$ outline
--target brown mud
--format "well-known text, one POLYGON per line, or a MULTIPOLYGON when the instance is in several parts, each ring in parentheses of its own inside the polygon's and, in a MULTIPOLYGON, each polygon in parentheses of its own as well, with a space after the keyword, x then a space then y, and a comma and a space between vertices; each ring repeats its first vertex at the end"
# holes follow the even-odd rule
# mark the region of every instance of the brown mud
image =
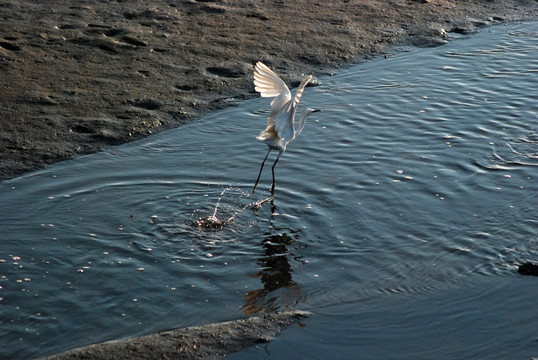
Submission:
POLYGON ((176 329, 142 337, 119 341, 113 341, 101 343, 79 348, 45 358, 42 360, 98 360, 121 359, 137 360, 148 359, 219 359, 228 354, 239 351, 247 346, 262 345, 269 342, 284 329, 293 324, 305 325, 300 321, 309 315, 308 313, 297 311, 287 311, 258 316, 240 320, 218 323, 197 327, 176 329))
POLYGON ((345 64, 356 63, 367 57, 386 52, 396 45, 434 46, 445 43, 448 33, 468 33, 479 27, 498 22, 534 18, 538 12, 536 0, 343 0, 337 1, 315 0, 197 0, 99 1, 7 0, 0 3, 0 179, 7 179, 59 161, 144 137, 161 130, 175 127, 206 112, 229 106, 255 95, 252 83, 252 70, 256 61, 261 60, 281 74, 285 80, 295 85, 304 73, 319 75, 326 74, 345 64))

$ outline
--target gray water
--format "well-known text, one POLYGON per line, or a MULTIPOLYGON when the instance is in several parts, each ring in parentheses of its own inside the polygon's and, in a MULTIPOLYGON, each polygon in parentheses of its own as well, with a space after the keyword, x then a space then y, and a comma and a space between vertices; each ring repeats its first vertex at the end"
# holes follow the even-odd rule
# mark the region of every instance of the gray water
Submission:
POLYGON ((0 183, 0 358, 23 359, 45 355, 96 342, 143 335, 166 329, 224 321, 276 310, 297 309, 313 312, 304 327, 292 326, 271 343, 231 355, 235 359, 271 358, 392 358, 490 359, 538 357, 538 286, 536 278, 519 276, 515 270, 521 262, 538 260, 538 102, 538 22, 491 27, 471 36, 458 38, 446 46, 430 49, 408 49, 343 70, 333 77, 320 78, 321 86, 306 89, 300 105, 324 109, 312 115, 300 137, 291 143, 276 167, 276 199, 254 210, 251 205, 268 197, 271 184, 270 166, 265 169, 256 194, 250 192, 267 147, 254 138, 265 125, 270 100, 258 98, 209 115, 191 124, 97 154, 86 156, 0 183), (214 216, 226 222, 222 228, 207 229, 197 226, 197 219, 214 216))

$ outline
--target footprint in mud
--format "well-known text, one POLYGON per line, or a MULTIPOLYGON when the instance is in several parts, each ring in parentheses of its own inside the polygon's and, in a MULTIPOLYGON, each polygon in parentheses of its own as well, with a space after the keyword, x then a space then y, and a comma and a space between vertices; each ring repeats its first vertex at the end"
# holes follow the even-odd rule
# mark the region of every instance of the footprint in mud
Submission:
POLYGON ((118 143, 121 138, 121 134, 116 129, 118 125, 118 120, 113 119, 109 118, 80 118, 75 126, 71 127, 71 131, 84 136, 90 136, 92 137, 113 145, 118 143))
POLYGON ((45 106, 56 106, 58 105, 58 101, 56 101, 54 96, 40 91, 32 91, 27 93, 27 101, 34 104, 45 106))
POLYGON ((122 28, 111 27, 106 25, 92 24, 86 24, 86 34, 85 34, 71 41, 77 44, 89 46, 94 46, 102 50, 113 54, 117 53, 123 49, 131 50, 135 50, 142 47, 147 47, 148 43, 144 42, 134 35, 131 34, 132 32, 126 29, 122 28))
POLYGON ((174 89, 180 91, 190 91, 198 89, 198 88, 199 87, 194 84, 176 84, 175 86, 174 84, 174 89))
POLYGON ((113 28, 105 31, 103 33, 104 36, 115 38, 124 43, 134 46, 147 47, 148 45, 147 43, 139 39, 134 36, 127 34, 130 32, 126 30, 121 28, 113 28))
POLYGON ((126 36, 121 37, 120 40, 123 41, 123 42, 134 46, 147 47, 148 45, 147 43, 134 37, 126 35, 126 36))
POLYGON ((17 45, 10 42, 4 41, 0 41, 0 47, 10 51, 20 51, 23 49, 17 45))
POLYGON ((162 107, 162 103, 154 99, 149 98, 147 99, 140 99, 128 100, 128 104, 133 106, 147 110, 157 110, 161 108, 162 107))
POLYGON ((229 78, 238 78, 242 77, 246 75, 248 70, 247 70, 245 65, 239 64, 232 64, 228 65, 224 65, 211 67, 206 68, 206 73, 210 75, 229 78))

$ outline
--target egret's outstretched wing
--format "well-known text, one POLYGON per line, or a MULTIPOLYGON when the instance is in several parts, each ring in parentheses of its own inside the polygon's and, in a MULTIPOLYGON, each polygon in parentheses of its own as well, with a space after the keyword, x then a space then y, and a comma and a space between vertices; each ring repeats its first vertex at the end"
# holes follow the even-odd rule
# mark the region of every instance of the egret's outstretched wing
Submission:
POLYGON ((297 90, 296 94, 294 98, 294 106, 296 107, 299 102, 304 90, 304 89, 308 83, 312 80, 312 75, 310 75, 302 81, 297 90))
POLYGON ((264 64, 262 62, 258 62, 255 67, 254 76, 254 80, 255 90, 259 92, 262 97, 276 97, 271 103, 272 112, 273 114, 280 110, 285 104, 291 100, 291 93, 289 89, 276 73, 275 73, 264 64))
POLYGON ((274 126, 277 133, 279 137, 283 138, 285 144, 294 139, 295 135, 294 117, 296 112, 297 106, 303 93, 305 86, 311 81, 312 77, 311 75, 302 81, 297 90, 293 101, 289 101, 274 117, 274 126))

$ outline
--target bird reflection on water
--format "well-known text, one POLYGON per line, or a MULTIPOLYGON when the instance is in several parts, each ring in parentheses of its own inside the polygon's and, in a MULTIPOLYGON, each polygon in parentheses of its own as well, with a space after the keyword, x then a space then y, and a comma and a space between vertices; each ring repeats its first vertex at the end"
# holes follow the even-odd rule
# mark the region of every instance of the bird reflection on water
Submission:
POLYGON ((301 287, 292 279, 292 267, 289 261, 291 257, 298 260, 288 249, 299 237, 299 231, 291 232, 292 237, 286 233, 282 233, 268 236, 261 241, 264 252, 257 262, 261 269, 254 276, 260 278, 263 287, 255 290, 249 290, 245 296, 245 303, 240 309, 246 314, 254 314, 262 312, 270 312, 285 309, 293 309, 303 298, 301 287))

